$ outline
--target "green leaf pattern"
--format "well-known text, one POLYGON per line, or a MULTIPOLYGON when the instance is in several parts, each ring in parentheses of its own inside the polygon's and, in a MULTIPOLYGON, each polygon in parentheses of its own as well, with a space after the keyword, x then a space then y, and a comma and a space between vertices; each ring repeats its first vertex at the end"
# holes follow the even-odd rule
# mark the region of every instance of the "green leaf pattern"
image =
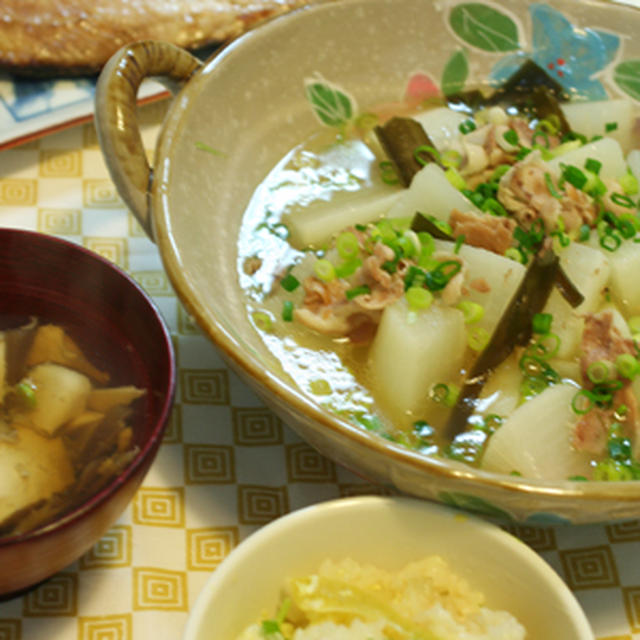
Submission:
POLYGON ((455 6, 451 11, 449 18, 451 28, 463 41, 476 48, 490 52, 502 52, 515 51, 520 49, 518 28, 515 22, 506 14, 485 4, 479 3, 463 3, 455 6))
POLYGON ((640 60, 636 59, 622 62, 615 67, 613 75, 614 81, 619 88, 635 100, 640 100, 640 60))
POLYGON ((458 50, 452 54, 444 68, 441 83, 442 92, 446 95, 450 95, 462 91, 469 73, 469 66, 466 51, 462 50, 458 50))
POLYGON ((321 78, 315 78, 305 81, 306 96, 310 103, 317 118, 324 124, 331 127, 342 127, 350 121, 356 111, 355 101, 346 92, 336 85, 321 78))

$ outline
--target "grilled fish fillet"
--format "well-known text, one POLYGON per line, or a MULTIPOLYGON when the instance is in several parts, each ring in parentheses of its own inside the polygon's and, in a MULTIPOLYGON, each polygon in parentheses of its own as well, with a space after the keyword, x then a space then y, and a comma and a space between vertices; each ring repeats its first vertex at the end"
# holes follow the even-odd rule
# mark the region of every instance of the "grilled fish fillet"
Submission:
POLYGON ((27 75, 76 75, 97 73, 113 53, 122 46, 133 41, 148 39, 164 40, 188 49, 194 49, 221 42, 238 35, 260 20, 318 0, 0 0, 0 70, 27 75))

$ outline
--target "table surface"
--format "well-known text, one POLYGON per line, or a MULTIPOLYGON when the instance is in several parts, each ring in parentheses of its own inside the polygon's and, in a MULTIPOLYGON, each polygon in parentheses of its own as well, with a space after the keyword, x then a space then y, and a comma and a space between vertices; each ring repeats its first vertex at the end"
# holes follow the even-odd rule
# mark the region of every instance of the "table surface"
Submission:
MULTIPOLYGON (((156 460, 127 510, 105 536, 81 559, 24 596, 0 603, 0 640, 177 640, 181 636, 189 611, 210 574, 243 539, 278 516, 311 504, 344 496, 382 491, 318 454, 286 426, 230 370, 184 310, 170 286, 155 245, 147 239, 118 196, 104 164, 92 124, 85 124, 0 153, 0 225, 58 235, 98 252, 129 272, 154 299, 174 336, 179 370, 175 410, 156 460)), ((558 572, 584 608, 599 640, 640 640, 640 521, 604 525, 544 527, 510 526, 506 529, 526 542, 558 572)), ((141 109, 144 145, 151 151, 166 105, 159 103, 141 109)))

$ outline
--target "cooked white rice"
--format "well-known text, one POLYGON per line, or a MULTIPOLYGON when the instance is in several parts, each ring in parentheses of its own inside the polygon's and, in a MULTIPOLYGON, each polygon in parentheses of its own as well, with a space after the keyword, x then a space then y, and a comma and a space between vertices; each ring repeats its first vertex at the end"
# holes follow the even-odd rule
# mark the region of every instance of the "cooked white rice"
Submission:
MULTIPOLYGON (((282 625, 285 639, 296 640, 409 640, 417 637, 438 640, 525 640, 526 631, 511 613, 486 608, 482 594, 472 589, 465 580, 454 574, 441 557, 432 556, 409 564, 398 572, 389 572, 370 565, 361 565, 348 558, 339 562, 325 561, 314 575, 290 581, 288 595, 293 603, 287 622, 282 625)), ((238 640, 264 640, 260 625, 256 624, 245 630, 238 640)))

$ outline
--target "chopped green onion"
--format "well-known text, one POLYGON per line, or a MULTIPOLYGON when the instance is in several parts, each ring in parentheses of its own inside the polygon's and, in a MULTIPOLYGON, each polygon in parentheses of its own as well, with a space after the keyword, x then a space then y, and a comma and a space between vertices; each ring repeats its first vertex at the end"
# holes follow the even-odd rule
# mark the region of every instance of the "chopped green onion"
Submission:
POLYGON ((379 239, 385 244, 393 244, 396 240, 397 236, 395 230, 391 221, 387 219, 382 219, 376 223, 372 230, 379 239))
POLYGON ((618 372, 621 377, 631 380, 637 375, 639 368, 639 364, 636 358, 631 353, 625 353, 620 355, 616 358, 615 365, 618 372))
POLYGON ((425 275, 425 282, 428 288, 434 291, 436 291, 444 289, 452 278, 460 272, 462 265, 459 261, 451 260, 446 260, 448 261, 439 262, 437 267, 429 271, 425 275))
POLYGON ((336 248, 341 258, 346 259, 355 257, 359 251, 359 245, 357 237, 353 232, 345 231, 338 236, 336 242, 336 248))
POLYGON ((492 214, 498 216, 507 216, 507 212, 503 205, 496 199, 492 197, 488 197, 482 204, 480 208, 484 211, 492 214))
POLYGON ((506 250, 504 255, 505 257, 513 260, 522 264, 527 263, 525 258, 520 250, 514 247, 510 247, 510 248, 506 250))
POLYGON ((551 176, 549 172, 545 172, 544 177, 547 188, 549 192, 553 197, 557 199, 561 199, 562 195, 557 191, 553 184, 551 176))
POLYGON ((620 246, 622 242, 620 237, 616 234, 610 231, 601 235, 599 243, 601 247, 611 252, 616 251, 620 246))
POLYGON ((430 290, 419 286, 411 286, 406 290, 405 295, 408 305, 411 310, 423 310, 428 308, 432 304, 434 297, 430 290))
POLYGON ((267 332, 271 330, 273 326, 273 321, 272 317, 269 313, 262 311, 256 311, 252 313, 252 318, 256 327, 260 330, 267 332))
POLYGON ((358 268, 362 265, 362 260, 357 258, 355 259, 345 260, 344 262, 334 267, 336 276, 340 278, 347 278, 355 273, 358 268))
POLYGON ((15 390, 18 397, 23 404, 25 406, 30 409, 36 408, 37 404, 36 387, 26 382, 21 382, 16 385, 15 390))
POLYGON ((441 154, 441 162, 444 167, 456 169, 460 167, 463 159, 461 153, 453 149, 450 149, 441 154))
POLYGON ((517 133, 514 129, 509 129, 504 133, 503 137, 506 142, 511 145, 516 146, 519 144, 519 138, 517 133))
POLYGON ((536 139, 541 138, 543 142, 542 147, 546 149, 550 148, 550 140, 548 134, 544 131, 540 130, 536 130, 533 135, 532 140, 532 146, 536 144, 536 139))
POLYGON ((460 389, 457 385, 453 384, 448 385, 444 383, 439 383, 434 385, 431 391, 431 399, 436 402, 445 406, 451 408, 455 405, 460 391, 460 389))
POLYGON ((287 274, 280 282, 281 285, 286 291, 291 292, 298 288, 300 284, 299 280, 291 274, 287 274))
POLYGON ((261 624, 261 630, 263 635, 267 637, 276 634, 280 635, 280 627, 277 621, 268 619, 269 620, 263 620, 261 624))
POLYGON ((637 194, 640 188, 637 178, 630 172, 628 172, 617 180, 624 191, 626 195, 633 195, 637 194))
POLYGON ((327 259, 318 259, 314 265, 314 271, 317 277, 321 280, 325 282, 330 282, 336 278, 336 273, 334 265, 327 259))
POLYGON ((463 312, 465 324, 473 324, 478 322, 484 317, 484 307, 478 303, 466 300, 457 303, 456 307, 463 312))
POLYGON ((511 165, 505 164, 501 164, 496 168, 491 176, 490 181, 493 182, 498 182, 505 173, 511 169, 511 165))
POLYGON ((586 142, 586 138, 582 137, 575 138, 565 141, 553 149, 552 152, 555 157, 562 155, 570 151, 580 148, 586 142))
POLYGON ((293 321, 293 314, 294 306, 292 301, 288 300, 283 302, 282 313, 282 319, 287 322, 293 321))
POLYGON ((457 236, 455 242, 453 253, 456 255, 458 255, 461 248, 465 241, 465 236, 461 234, 461 235, 457 236))
POLYGON ((587 369, 587 376, 592 383, 599 384, 610 380, 615 377, 615 366, 610 361, 604 360, 600 360, 590 364, 587 369))
POLYGON ((425 166, 431 162, 434 156, 436 160, 441 165, 441 157, 440 153, 437 149, 432 146, 428 145, 421 145, 414 150, 413 154, 414 158, 420 165, 425 166), (423 157, 424 153, 427 157, 423 157))
POLYGON ((618 193, 614 193, 610 195, 611 201, 621 206, 628 208, 633 208, 636 206, 633 200, 629 196, 618 193))
POLYGON ((403 257, 411 257, 417 253, 417 249, 411 237, 404 234, 397 239, 397 245, 401 249, 403 257))
POLYGON ((564 179, 578 189, 582 189, 587 182, 587 176, 577 167, 573 165, 564 165, 562 175, 564 179))
POLYGON ((607 191, 607 187, 600 177, 594 173, 590 173, 588 177, 588 181, 583 189, 585 192, 593 197, 598 197, 604 195, 607 191))
POLYGON ((543 377, 537 376, 532 376, 530 377, 526 377, 522 382, 520 386, 520 392, 523 399, 527 400, 539 394, 547 388, 550 384, 543 377))
POLYGON ((572 400, 571 407, 575 414, 583 415, 589 412, 593 406, 594 402, 593 394, 587 390, 583 389, 576 393, 572 400))
POLYGON ((195 147, 200 150, 207 152, 215 156, 225 156, 228 155, 224 152, 214 148, 207 144, 199 141, 195 142, 195 147))
POLYGON ((371 293, 370 287, 367 285, 363 285, 352 288, 346 291, 345 294, 348 300, 351 300, 358 296, 367 294, 371 293))
POLYGON ((467 341, 470 348, 475 351, 482 351, 488 343, 490 338, 489 332, 484 327, 471 327, 467 333, 467 341))
POLYGON ((465 180, 456 169, 452 167, 448 167, 445 172, 445 175, 451 185, 460 191, 466 188, 467 184, 465 180))
POLYGON ((459 126, 459 131, 463 134, 467 134, 475 130, 476 129, 476 125, 474 121, 470 119, 463 121, 459 126))
POLYGON ((610 132, 615 131, 618 127, 618 123, 616 122, 610 122, 605 124, 605 130, 606 132, 610 132))
POLYGON ((553 320, 553 315, 549 313, 536 313, 533 317, 532 324, 532 328, 534 333, 545 334, 549 333, 553 320))
POLYGON ((625 481, 632 480, 635 478, 633 469, 624 462, 607 458, 597 463, 593 471, 592 478, 596 481, 625 481))
POLYGON ((599 160, 592 158, 588 158, 585 162, 584 166, 587 171, 591 172, 597 176, 601 170, 602 164, 599 160))
POLYGON ((547 118, 543 119, 538 122, 538 128, 552 135, 558 132, 559 123, 553 122, 559 120, 556 114, 552 114, 547 118))
POLYGON ((580 242, 584 242, 588 240, 590 236, 590 232, 591 230, 588 224, 583 224, 580 226, 578 238, 580 242))
POLYGON ((380 178, 385 184, 392 185, 398 184, 400 181, 397 175, 392 163, 389 161, 381 161, 379 164, 380 178))

